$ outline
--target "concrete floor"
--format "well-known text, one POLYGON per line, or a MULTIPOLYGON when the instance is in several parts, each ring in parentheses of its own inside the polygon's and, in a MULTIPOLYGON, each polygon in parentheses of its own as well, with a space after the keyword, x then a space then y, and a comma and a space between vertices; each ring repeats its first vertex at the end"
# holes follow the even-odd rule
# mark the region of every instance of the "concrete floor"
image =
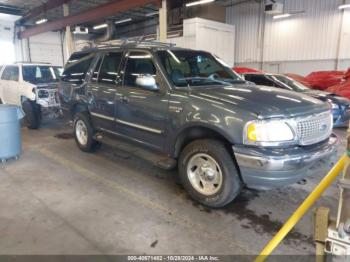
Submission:
MULTIPOLYGON (((23 129, 23 154, 18 161, 11 161, 0 167, 0 254, 170 254, 257 254, 332 166, 331 160, 324 160, 309 171, 313 173, 306 182, 277 190, 260 192, 246 190, 229 206, 220 210, 210 210, 192 201, 178 183, 175 171, 164 171, 135 156, 128 147, 121 145, 119 149, 113 149, 104 145, 96 154, 87 154, 80 151, 69 133, 71 129, 63 122, 47 121, 39 131, 23 129)), ((314 254, 312 238, 312 212, 309 212, 276 250, 274 254, 314 254)), ((334 184, 316 204, 331 207, 334 215, 336 211, 338 191, 334 184)), ((344 153, 346 129, 335 130, 342 140, 342 145, 338 154, 344 153)))

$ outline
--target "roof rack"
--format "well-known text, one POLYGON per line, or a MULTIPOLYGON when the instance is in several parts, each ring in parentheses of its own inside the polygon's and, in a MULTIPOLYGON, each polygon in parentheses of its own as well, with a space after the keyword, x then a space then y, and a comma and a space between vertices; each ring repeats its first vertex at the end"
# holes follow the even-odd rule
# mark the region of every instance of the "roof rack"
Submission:
POLYGON ((128 39, 112 40, 96 45, 96 48, 100 48, 117 47, 173 47, 176 45, 171 43, 166 43, 155 41, 144 41, 142 36, 142 38, 132 39, 128 39))
POLYGON ((51 65, 51 63, 47 62, 42 62, 28 61, 16 61, 15 64, 40 64, 51 65))

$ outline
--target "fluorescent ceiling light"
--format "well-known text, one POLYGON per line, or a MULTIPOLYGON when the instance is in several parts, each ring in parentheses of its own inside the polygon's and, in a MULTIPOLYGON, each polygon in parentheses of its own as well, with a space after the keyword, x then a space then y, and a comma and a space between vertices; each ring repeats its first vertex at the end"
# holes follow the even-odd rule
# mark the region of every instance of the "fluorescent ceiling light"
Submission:
POLYGON ((273 19, 279 19, 286 18, 291 16, 291 14, 287 13, 285 14, 277 15, 273 16, 273 19))
POLYGON ((124 19, 119 21, 115 21, 115 24, 119 24, 127 22, 132 21, 132 18, 126 18, 128 19, 124 19))
POLYGON ((47 22, 48 20, 45 18, 38 20, 34 23, 38 24, 42 24, 47 22))
POLYGON ((157 12, 153 12, 146 14, 144 15, 148 17, 151 16, 158 15, 159 13, 159 11, 155 11, 157 12))
POLYGON ((187 3, 186 6, 187 7, 198 5, 210 3, 216 1, 214 0, 198 0, 200 1, 190 2, 192 3, 187 3))
POLYGON ((93 27, 94 30, 103 29, 101 28, 106 28, 107 26, 107 24, 99 24, 101 25, 97 25, 93 27))
POLYGON ((343 4, 345 5, 341 5, 337 8, 341 9, 345 9, 350 8, 350 4, 343 4))
POLYGON ((8 21, 12 22, 18 20, 20 17, 21 19, 21 16, 13 15, 6 14, 2 13, 0 13, 0 20, 4 21, 8 21))

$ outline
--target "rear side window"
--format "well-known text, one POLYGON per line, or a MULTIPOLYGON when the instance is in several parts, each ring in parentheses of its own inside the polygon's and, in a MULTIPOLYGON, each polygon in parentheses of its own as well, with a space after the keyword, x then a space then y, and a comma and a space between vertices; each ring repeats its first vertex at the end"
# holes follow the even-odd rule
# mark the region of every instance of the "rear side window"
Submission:
POLYGON ((271 80, 267 78, 263 75, 258 75, 246 74, 244 77, 246 81, 249 81, 254 83, 258 85, 271 86, 275 86, 275 83, 271 80))
POLYGON ((18 66, 6 66, 3 72, 1 79, 3 80, 18 81, 19 79, 19 70, 18 66))
POLYGON ((70 82, 76 84, 81 84, 85 78, 87 72, 95 55, 96 54, 90 53, 85 53, 83 54, 73 54, 68 61, 65 69, 62 75, 62 81, 66 82, 70 82))
POLYGON ((98 82, 106 84, 115 84, 116 79, 118 72, 119 67, 122 57, 122 52, 112 52, 105 55, 101 66, 100 71, 98 78, 98 82))

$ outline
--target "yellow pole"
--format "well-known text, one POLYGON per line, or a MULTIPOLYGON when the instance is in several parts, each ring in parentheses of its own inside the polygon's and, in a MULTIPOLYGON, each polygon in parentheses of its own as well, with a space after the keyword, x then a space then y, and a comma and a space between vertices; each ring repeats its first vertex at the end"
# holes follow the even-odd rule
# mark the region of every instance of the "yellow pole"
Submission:
POLYGON ((263 262, 273 251, 291 230, 298 222, 315 202, 322 194, 332 183, 342 171, 345 165, 347 159, 347 155, 343 155, 337 163, 331 170, 323 179, 298 208, 292 216, 288 220, 274 237, 265 247, 261 252, 259 256, 255 260, 255 262, 263 262))

